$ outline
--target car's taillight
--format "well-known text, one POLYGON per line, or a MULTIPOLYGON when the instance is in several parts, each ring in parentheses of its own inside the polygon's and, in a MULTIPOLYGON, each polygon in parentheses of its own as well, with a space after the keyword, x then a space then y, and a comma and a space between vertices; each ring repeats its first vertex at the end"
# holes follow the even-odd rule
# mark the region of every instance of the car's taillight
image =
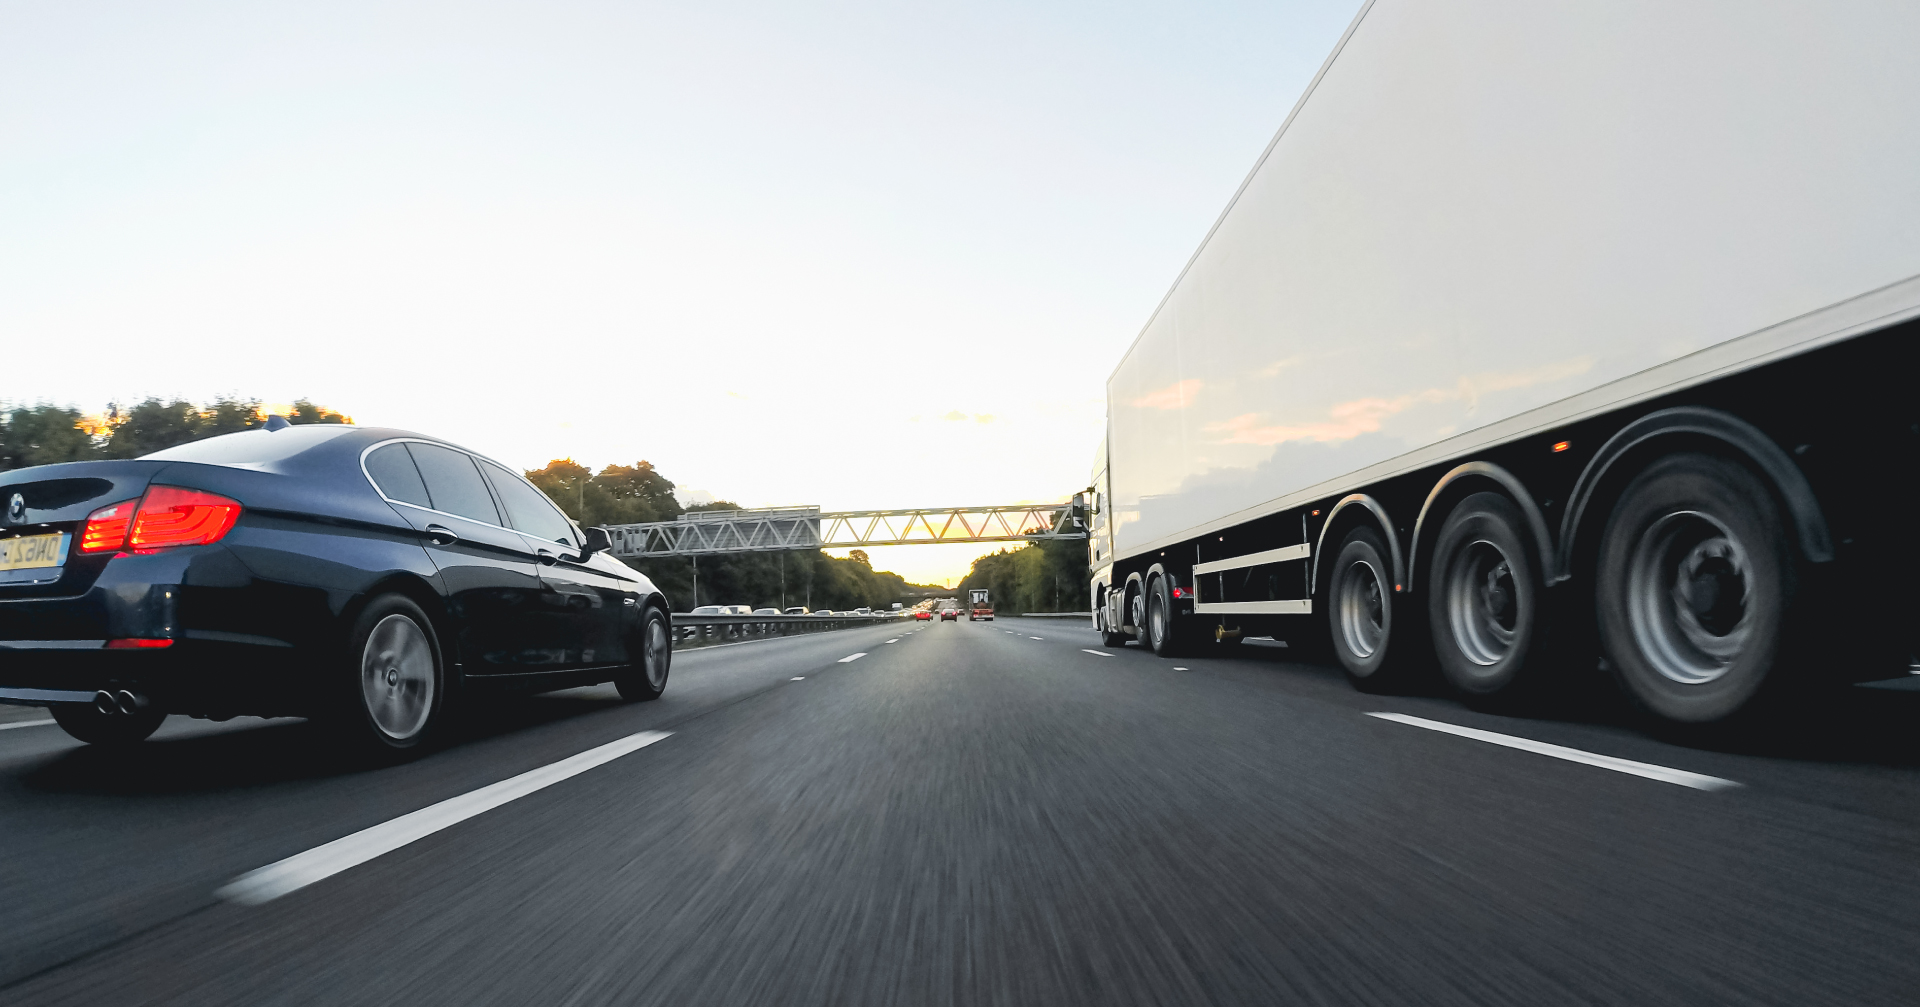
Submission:
POLYGON ((243 510, 237 501, 211 493, 171 486, 153 486, 141 501, 128 538, 128 546, 138 553, 180 546, 206 544, 218 541, 232 528, 243 510))
POLYGON ((84 553, 117 550, 123 546, 133 519, 138 499, 131 499, 97 509, 88 515, 80 536, 80 551, 84 553))

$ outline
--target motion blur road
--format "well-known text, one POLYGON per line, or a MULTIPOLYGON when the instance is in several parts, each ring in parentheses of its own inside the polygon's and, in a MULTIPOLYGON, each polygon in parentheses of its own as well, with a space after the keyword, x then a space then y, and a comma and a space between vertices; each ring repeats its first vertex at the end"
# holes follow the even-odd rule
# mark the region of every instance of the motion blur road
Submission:
POLYGON ((1606 706, 1587 717, 1498 718, 1438 697, 1363 697, 1327 667, 1292 663, 1279 645, 1248 643, 1231 656, 1168 662, 1131 648, 1107 649, 1078 621, 1005 619, 996 622, 903 624, 680 653, 663 701, 622 706, 609 688, 568 691, 488 710, 463 741, 403 766, 354 770, 331 760, 300 721, 171 722, 131 759, 87 749, 49 725, 0 727, 0 1001, 12 1004, 1394 1004, 1914 1004, 1920 992, 1920 692, 1858 689, 1784 740, 1748 750, 1704 750, 1655 741, 1606 706), (259 905, 214 895, 245 872, 645 730, 671 735, 259 905), (1645 764, 1633 773, 1366 715, 1385 711, 1645 764))

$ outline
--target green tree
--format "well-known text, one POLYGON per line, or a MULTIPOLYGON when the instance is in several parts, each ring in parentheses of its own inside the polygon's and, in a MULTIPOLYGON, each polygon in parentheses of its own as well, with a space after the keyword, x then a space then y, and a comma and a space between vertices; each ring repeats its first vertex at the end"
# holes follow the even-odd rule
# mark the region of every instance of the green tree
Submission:
POLYGON ((85 460, 98 457, 98 447, 83 425, 84 418, 76 409, 42 404, 30 407, 17 407, 0 416, 0 470, 63 462, 85 460))
POLYGON ((287 417, 290 422, 297 424, 348 424, 352 422, 351 417, 315 404, 308 399, 303 398, 296 401, 287 417))
POLYGON ((166 401, 156 397, 151 397, 124 410, 116 405, 110 408, 109 417, 110 432, 104 453, 109 458, 134 458, 196 439, 200 428, 200 410, 192 403, 178 399, 166 401))

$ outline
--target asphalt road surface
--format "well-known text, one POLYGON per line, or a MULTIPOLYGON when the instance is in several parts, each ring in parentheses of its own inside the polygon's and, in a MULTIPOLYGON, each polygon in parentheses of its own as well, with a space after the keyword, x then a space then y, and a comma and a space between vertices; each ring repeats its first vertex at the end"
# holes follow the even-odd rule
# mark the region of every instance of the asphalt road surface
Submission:
POLYGON ((1006 619, 872 628, 681 653, 661 702, 624 706, 609 689, 575 690, 491 708, 460 742, 404 765, 370 769, 339 764, 300 721, 171 722, 131 758, 87 749, 46 725, 0 727, 0 1003, 17 1004, 1586 1004, 1916 1004, 1920 994, 1920 692, 1861 690, 1774 740, 1710 749, 1657 741, 1602 703, 1583 716, 1493 717, 1442 697, 1358 695, 1327 667, 1292 663, 1276 644, 1172 663, 1131 648, 1106 649, 1078 622, 1006 619))

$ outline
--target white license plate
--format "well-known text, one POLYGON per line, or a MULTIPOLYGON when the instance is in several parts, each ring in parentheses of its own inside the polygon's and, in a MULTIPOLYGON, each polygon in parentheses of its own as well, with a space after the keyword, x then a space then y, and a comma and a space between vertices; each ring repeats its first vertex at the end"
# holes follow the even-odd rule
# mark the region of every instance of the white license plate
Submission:
POLYGON ((0 570, 14 570, 56 567, 63 564, 65 557, 65 535, 61 533, 48 534, 0 539, 0 570))

